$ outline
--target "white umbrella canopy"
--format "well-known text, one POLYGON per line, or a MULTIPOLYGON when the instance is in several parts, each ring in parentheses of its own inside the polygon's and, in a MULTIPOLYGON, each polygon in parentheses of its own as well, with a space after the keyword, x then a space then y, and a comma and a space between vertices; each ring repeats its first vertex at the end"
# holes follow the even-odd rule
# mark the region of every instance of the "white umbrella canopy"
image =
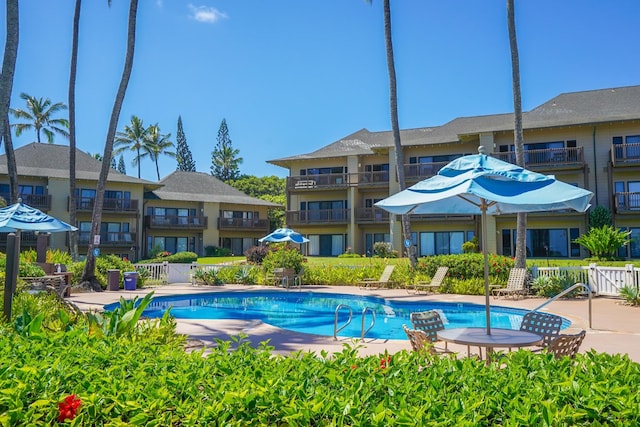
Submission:
POLYGON ((487 334, 491 333, 490 322, 489 279, 488 256, 485 242, 487 241, 486 231, 487 225, 486 216, 510 213, 549 211, 571 209, 584 213, 589 207, 593 193, 575 186, 556 180, 554 176, 537 173, 483 154, 483 147, 479 147, 480 154, 461 157, 449 163, 435 175, 374 204, 393 214, 436 214, 453 213, 482 215, 482 237, 481 241, 484 255, 484 269, 487 334))
POLYGON ((289 228, 280 228, 275 230, 269 234, 257 240, 260 242, 290 242, 300 244, 309 242, 309 239, 306 238, 299 233, 289 228))

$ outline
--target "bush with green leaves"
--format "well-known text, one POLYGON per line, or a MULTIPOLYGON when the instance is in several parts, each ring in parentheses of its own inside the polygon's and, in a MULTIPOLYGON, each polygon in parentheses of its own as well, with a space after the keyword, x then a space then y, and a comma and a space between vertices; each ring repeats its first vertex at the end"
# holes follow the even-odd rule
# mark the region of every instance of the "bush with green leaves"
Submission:
MULTIPOLYGON (((548 276, 543 276, 541 275, 533 279, 531 283, 531 290, 535 295, 549 298, 554 297, 577 283, 578 279, 568 271, 559 271, 558 273, 548 276)), ((582 288, 578 288, 570 292, 565 297, 573 297, 584 291, 582 288)))
POLYGON ((611 211, 607 207, 600 205, 598 205, 590 211, 589 216, 589 228, 600 228, 604 226, 613 226, 611 211))
POLYGON ((220 247, 211 245, 207 245, 205 248, 205 256, 208 257, 225 257, 231 255, 231 250, 227 248, 220 247))
MULTIPOLYGON (((439 255, 420 258, 416 267, 417 270, 425 273, 432 277, 439 266, 449 266, 448 277, 463 280, 471 278, 484 278, 484 255, 479 253, 463 253, 465 254, 445 255, 439 255)), ((514 262, 513 258, 493 254, 489 254, 488 258, 489 266, 489 274, 491 278, 491 284, 501 285, 507 282, 510 269, 514 267, 514 262)))
POLYGON ((387 242, 375 242, 373 245, 374 256, 384 258, 397 258, 398 255, 397 251, 393 249, 391 243, 387 242))
POLYGON ((169 263, 185 263, 189 264, 195 262, 199 259, 197 254, 193 252, 184 251, 173 254, 168 254, 165 256, 155 257, 145 260, 141 260, 137 263, 143 264, 168 262, 169 263))
POLYGON ((635 306, 640 305, 640 287, 632 285, 628 285, 620 288, 620 295, 627 303, 635 306))
POLYGON ((287 268, 294 269, 296 273, 299 273, 302 267, 304 257, 297 248, 292 247, 285 243, 270 244, 273 249, 266 255, 263 261, 262 265, 264 272, 272 272, 274 268, 287 268))
POLYGON ((571 359, 555 360, 551 354, 535 354, 525 350, 509 353, 490 365, 472 358, 462 359, 405 351, 394 354, 358 355, 355 347, 346 344, 342 351, 334 353, 297 352, 291 355, 274 355, 266 343, 254 349, 241 336, 225 343, 221 341, 207 353, 182 351, 178 341, 167 341, 153 335, 118 336, 114 335, 93 336, 80 329, 32 336, 19 333, 3 324, 0 328, 0 362, 5 369, 0 370, 0 417, 4 425, 53 425, 58 415, 58 403, 72 393, 82 402, 72 425, 173 425, 196 426, 219 425, 312 425, 377 426, 400 425, 523 425, 637 425, 640 421, 640 394, 632 392, 640 381, 640 366, 626 356, 601 354, 591 351, 571 359))
POLYGON ((207 268, 199 267, 193 272, 193 277, 197 284, 208 286, 214 286, 221 285, 224 283, 219 274, 221 268, 219 267, 207 268))
POLYGON ((610 225, 604 225, 598 228, 592 228, 585 234, 578 237, 574 242, 579 244, 589 251, 592 257, 596 259, 601 259, 608 260, 615 259, 619 249, 629 243, 631 231, 625 231, 617 229, 610 225))

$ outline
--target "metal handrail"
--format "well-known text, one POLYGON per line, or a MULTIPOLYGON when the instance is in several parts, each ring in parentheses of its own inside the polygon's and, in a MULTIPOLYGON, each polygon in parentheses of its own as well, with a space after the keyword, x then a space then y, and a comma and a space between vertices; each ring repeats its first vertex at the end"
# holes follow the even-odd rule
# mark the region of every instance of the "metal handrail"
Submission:
POLYGON ((361 337, 361 339, 364 339, 365 335, 374 327, 376 319, 376 315, 374 310, 373 309, 369 307, 365 307, 362 311, 361 337), (371 323, 365 332, 365 317, 367 312, 370 312, 372 315, 372 319, 371 323))
POLYGON ((351 323, 353 313, 351 307, 348 306, 344 304, 339 304, 336 309, 335 311, 334 318, 334 340, 337 340, 337 334, 351 323), (346 323, 339 328, 337 324, 338 320, 338 315, 340 308, 344 308, 348 309, 349 313, 349 317, 346 323))
POLYGON ((589 314, 588 313, 589 322, 589 328, 592 329, 592 291, 589 286, 582 283, 576 283, 548 300, 544 303, 530 311, 538 311, 550 303, 567 294, 575 289, 580 287, 584 288, 587 292, 588 296, 588 308, 589 314))

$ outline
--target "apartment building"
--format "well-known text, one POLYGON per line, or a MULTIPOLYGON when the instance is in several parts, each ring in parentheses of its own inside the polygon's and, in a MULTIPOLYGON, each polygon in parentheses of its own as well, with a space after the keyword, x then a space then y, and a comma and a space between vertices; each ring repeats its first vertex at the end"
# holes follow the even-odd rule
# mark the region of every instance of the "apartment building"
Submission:
MULTIPOLYGON (((633 258, 640 257, 640 85, 562 94, 523 114, 526 167, 537 172, 554 175, 560 180, 594 191, 592 206, 601 205, 611 210, 616 227, 631 230, 633 241, 620 255, 633 258)), ((380 241, 390 242, 400 253, 404 251, 400 219, 374 206, 375 202, 399 191, 396 173, 396 155, 391 131, 373 132, 362 129, 350 135, 310 153, 270 160, 269 163, 288 169, 287 186, 287 224, 311 239, 306 249, 309 255, 335 256, 349 249, 362 254, 372 253, 374 243, 380 241)), ((443 125, 401 131, 404 170, 407 186, 434 175, 451 160, 464 155, 477 153, 479 145, 485 146, 490 155, 515 163, 513 140, 514 114, 493 115, 456 118, 443 125)), ((527 250, 530 257, 554 257, 579 258, 587 255, 573 240, 588 229, 588 213, 566 212, 528 213, 527 232, 527 250)), ((462 244, 480 233, 479 217, 467 215, 411 215, 412 240, 420 256, 462 252, 462 244)), ((513 256, 515 251, 516 215, 500 215, 489 218, 487 247, 491 252, 513 256)))
MULTIPOLYGON (((247 195, 206 174, 195 172, 175 172, 158 182, 136 178, 110 170, 104 197, 99 242, 100 254, 114 254, 134 260, 146 257, 155 248, 173 252, 187 250, 203 255, 207 246, 227 247, 238 254, 257 243, 257 239, 269 233, 268 209, 280 206, 247 195)), ((20 196, 25 203, 69 223, 69 147, 64 145, 32 143, 15 150, 20 196)), ((76 200, 79 254, 87 253, 90 240, 91 222, 97 183, 102 163, 84 152, 76 150, 76 200)), ((9 201, 9 185, 6 156, 0 157, 0 195, 9 201)), ((53 233, 48 237, 50 248, 68 250, 68 233, 53 233)), ((34 233, 22 232, 22 248, 35 248, 38 239, 34 233)), ((6 234, 0 233, 0 251, 6 246, 6 234)))

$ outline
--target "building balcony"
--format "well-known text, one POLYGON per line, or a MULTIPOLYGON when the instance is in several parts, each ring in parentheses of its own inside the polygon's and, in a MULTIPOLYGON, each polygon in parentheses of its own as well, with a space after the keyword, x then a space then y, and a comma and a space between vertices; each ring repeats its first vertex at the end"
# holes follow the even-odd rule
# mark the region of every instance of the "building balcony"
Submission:
POLYGON ((625 166, 636 166, 640 165, 640 143, 625 143, 623 144, 612 144, 611 151, 611 160, 614 167, 625 166))
POLYGON ((355 212, 356 218, 356 222, 361 223, 389 223, 389 212, 379 208, 356 208, 355 212))
POLYGON ((636 213, 640 212, 640 192, 619 192, 614 194, 614 199, 615 213, 636 213))
POLYGON ((218 230, 237 230, 261 232, 268 232, 270 224, 268 220, 264 219, 257 220, 253 219, 237 218, 218 218, 218 230))
MULTIPOLYGON (((103 212, 116 213, 134 213, 138 211, 138 199, 106 198, 103 201, 103 212)), ((96 198, 90 197, 81 197, 76 199, 76 210, 79 212, 92 212, 96 198)))
MULTIPOLYGON (((40 210, 47 211, 51 209, 51 195, 31 194, 22 194, 18 196, 21 198, 23 203, 27 205, 40 210)), ((10 203, 10 193, 0 193, 0 196, 4 198, 8 205, 10 203)))
POLYGON ((208 222, 208 217, 204 216, 188 216, 168 215, 164 216, 150 215, 146 215, 144 218, 145 227, 152 229, 173 229, 177 228, 182 229, 188 229, 203 230, 207 228, 208 222))
POLYGON ((349 180, 349 174, 344 173, 332 174, 309 175, 297 176, 291 176, 286 178, 286 189, 290 191, 298 191, 322 189, 338 189, 347 187, 349 180))
POLYGON ((357 174, 357 182, 360 187, 365 187, 369 186, 374 187, 388 186, 389 182, 390 172, 388 171, 371 171, 367 172, 361 172, 357 174))
MULTIPOLYGON (((524 154, 526 167, 530 169, 576 168, 581 168, 585 165, 583 147, 570 147, 568 148, 557 148, 534 150, 525 150, 524 154)), ((507 152, 495 152, 491 154, 494 157, 516 165, 516 154, 514 150, 507 152)))
POLYGON ((430 162, 428 163, 418 163, 406 164, 404 165, 405 179, 407 181, 420 181, 424 179, 428 178, 437 174, 439 170, 443 168, 449 162, 430 162))
MULTIPOLYGON (((33 247, 37 246, 37 234, 33 231, 23 231, 20 235, 20 240, 21 248, 23 249, 26 247, 33 247)), ((7 238, 9 233, 0 233, 0 247, 6 247, 7 243, 7 238)))
MULTIPOLYGON (((136 244, 136 232, 100 232, 100 240, 99 247, 126 247, 128 248, 136 244)), ((88 246, 92 239, 90 231, 82 231, 78 233, 78 244, 82 246, 88 246)))
POLYGON ((349 210, 347 209, 326 209, 322 210, 314 210, 292 211, 286 212, 286 223, 290 226, 320 224, 344 224, 348 223, 350 219, 349 210))

